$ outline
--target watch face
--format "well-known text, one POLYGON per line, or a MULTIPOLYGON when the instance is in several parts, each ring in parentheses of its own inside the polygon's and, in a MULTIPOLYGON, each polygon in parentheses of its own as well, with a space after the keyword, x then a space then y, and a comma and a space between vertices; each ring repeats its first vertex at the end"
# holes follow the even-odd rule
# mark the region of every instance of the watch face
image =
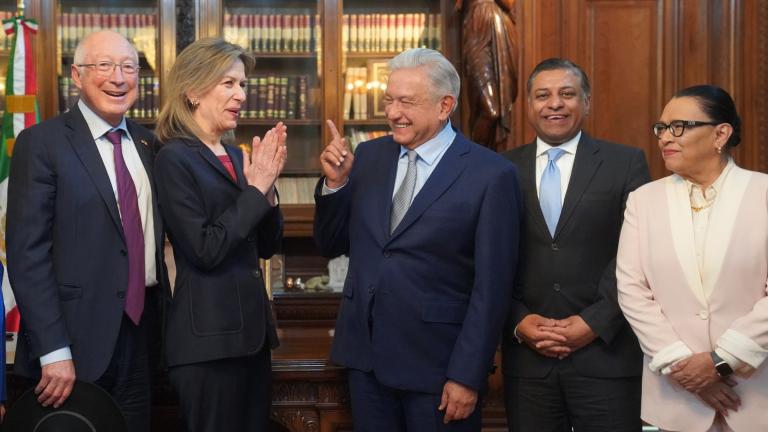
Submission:
POLYGON ((733 373, 732 369, 728 363, 724 361, 721 362, 716 364, 715 367, 717 372, 720 377, 725 377, 733 373))

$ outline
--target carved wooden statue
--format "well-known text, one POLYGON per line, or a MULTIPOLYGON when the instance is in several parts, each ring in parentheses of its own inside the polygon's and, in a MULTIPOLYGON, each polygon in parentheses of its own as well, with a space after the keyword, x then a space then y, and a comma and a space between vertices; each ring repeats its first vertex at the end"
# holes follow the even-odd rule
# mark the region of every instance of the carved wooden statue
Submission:
POLYGON ((456 0, 456 6, 458 10, 464 9, 462 37, 462 47, 468 99, 470 107, 470 134, 473 141, 484 145, 493 150, 506 150, 508 137, 513 133, 513 104, 518 94, 518 49, 514 10, 515 0, 456 0))

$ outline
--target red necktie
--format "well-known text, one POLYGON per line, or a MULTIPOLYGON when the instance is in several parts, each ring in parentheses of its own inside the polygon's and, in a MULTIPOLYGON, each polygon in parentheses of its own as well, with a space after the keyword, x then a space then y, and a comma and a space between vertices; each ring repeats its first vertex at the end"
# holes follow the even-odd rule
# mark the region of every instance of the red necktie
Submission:
POLYGON ((143 311, 145 294, 145 275, 144 238, 135 185, 130 175, 123 157, 121 140, 122 130, 112 130, 106 134, 107 139, 114 145, 114 158, 119 206, 128 256, 128 284, 125 297, 125 312, 132 321, 138 325, 143 311))

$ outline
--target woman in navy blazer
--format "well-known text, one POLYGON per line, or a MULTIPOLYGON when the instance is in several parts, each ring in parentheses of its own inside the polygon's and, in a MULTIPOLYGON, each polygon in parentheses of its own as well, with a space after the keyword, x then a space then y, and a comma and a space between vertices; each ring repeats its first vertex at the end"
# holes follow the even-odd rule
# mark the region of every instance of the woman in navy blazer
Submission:
POLYGON ((156 133, 165 144, 156 157, 157 188, 161 211, 174 252, 177 271, 175 286, 166 321, 166 355, 171 383, 179 394, 180 408, 187 431, 267 430, 271 400, 271 347, 277 347, 277 336, 268 298, 259 268, 259 258, 269 258, 278 247, 282 234, 282 216, 276 201, 275 182, 286 161, 286 127, 280 122, 261 139, 254 137, 252 153, 248 154, 221 142, 237 125, 238 114, 245 100, 246 73, 252 69, 254 61, 242 48, 219 39, 201 39, 188 46, 178 57, 165 84, 168 99, 159 116, 156 133))

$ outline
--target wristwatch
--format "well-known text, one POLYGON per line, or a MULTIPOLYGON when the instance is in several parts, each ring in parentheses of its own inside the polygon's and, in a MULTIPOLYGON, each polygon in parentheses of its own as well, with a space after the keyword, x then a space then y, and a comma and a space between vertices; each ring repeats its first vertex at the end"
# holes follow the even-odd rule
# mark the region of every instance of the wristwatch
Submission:
POLYGON ((714 351, 711 351, 711 357, 713 362, 718 376, 722 377, 726 377, 732 374, 733 370, 729 364, 723 359, 714 351))

